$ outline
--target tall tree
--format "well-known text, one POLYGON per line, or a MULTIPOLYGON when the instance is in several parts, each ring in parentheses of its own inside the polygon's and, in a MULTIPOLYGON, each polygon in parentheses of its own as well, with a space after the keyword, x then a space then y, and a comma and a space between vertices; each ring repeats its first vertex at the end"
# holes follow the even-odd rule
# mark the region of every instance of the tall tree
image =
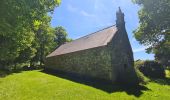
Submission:
POLYGON ((20 56, 21 52, 22 52, 27 49, 27 50, 31 50, 33 49, 29 49, 32 45, 35 39, 35 36, 36 26, 38 30, 40 26, 40 22, 41 24, 45 15, 46 16, 48 12, 53 12, 54 8, 60 4, 60 0, 1 0, 0 7, 0 52, 0 66, 11 65, 9 64, 14 63, 16 58, 20 56))
POLYGON ((45 17, 44 17, 43 21, 38 28, 36 32, 35 43, 37 45, 34 45, 34 49, 35 47, 37 51, 36 54, 32 60, 34 62, 40 62, 40 64, 41 66, 44 62, 45 56, 51 52, 55 48, 57 44, 54 42, 55 36, 54 30, 50 25, 50 23, 51 17, 47 16, 45 17))
POLYGON ((61 26, 57 27, 55 29, 55 34, 56 36, 55 41, 58 45, 59 46, 66 42, 67 42, 67 33, 65 29, 61 26))
POLYGON ((154 53, 155 55, 156 60, 167 66, 168 65, 170 65, 170 27, 170 0, 133 0, 133 2, 141 6, 141 8, 139 12, 138 13, 140 21, 140 26, 134 31, 134 35, 137 40, 142 44, 149 46, 150 46, 147 50, 148 53, 154 53))

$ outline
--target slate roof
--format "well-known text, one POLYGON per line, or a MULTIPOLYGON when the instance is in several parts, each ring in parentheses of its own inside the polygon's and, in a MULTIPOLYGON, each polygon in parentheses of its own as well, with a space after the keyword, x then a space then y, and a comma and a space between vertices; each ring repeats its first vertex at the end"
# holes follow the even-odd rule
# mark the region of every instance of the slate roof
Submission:
POLYGON ((84 50, 98 47, 107 45, 107 43, 111 41, 111 40, 114 36, 117 31, 117 27, 115 26, 116 25, 112 26, 105 28, 101 30, 88 35, 80 38, 68 43, 62 45, 53 52, 46 57, 49 57, 65 54, 74 52, 84 50))

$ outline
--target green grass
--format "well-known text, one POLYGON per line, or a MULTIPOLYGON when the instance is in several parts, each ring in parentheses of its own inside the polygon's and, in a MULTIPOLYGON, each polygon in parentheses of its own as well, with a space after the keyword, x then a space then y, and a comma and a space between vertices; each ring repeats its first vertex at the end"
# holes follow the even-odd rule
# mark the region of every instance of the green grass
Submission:
POLYGON ((126 88, 122 88, 118 86, 114 85, 111 87, 115 87, 112 91, 108 91, 103 88, 110 88, 110 86, 105 86, 100 85, 98 86, 92 83, 88 85, 83 84, 83 82, 73 81, 70 80, 72 79, 65 78, 61 78, 56 75, 57 76, 47 74, 40 71, 26 71, 24 72, 11 74, 4 77, 0 77, 0 100, 115 100, 126 99, 130 100, 134 99, 151 100, 166 100, 170 99, 170 79, 165 80, 167 81, 159 80, 151 82, 145 87, 137 89, 126 88))

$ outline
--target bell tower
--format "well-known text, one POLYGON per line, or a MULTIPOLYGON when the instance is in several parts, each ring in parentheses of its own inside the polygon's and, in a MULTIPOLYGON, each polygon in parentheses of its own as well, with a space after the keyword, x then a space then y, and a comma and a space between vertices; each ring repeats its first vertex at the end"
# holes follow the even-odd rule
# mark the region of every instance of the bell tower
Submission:
POLYGON ((120 6, 119 9, 116 13, 116 27, 119 29, 125 29, 125 24, 124 17, 124 13, 122 13, 120 6))

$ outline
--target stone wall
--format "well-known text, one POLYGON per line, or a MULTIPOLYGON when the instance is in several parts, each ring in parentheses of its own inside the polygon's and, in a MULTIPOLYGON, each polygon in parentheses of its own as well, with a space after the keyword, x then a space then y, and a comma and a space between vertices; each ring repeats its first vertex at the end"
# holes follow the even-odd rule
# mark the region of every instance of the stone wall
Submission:
POLYGON ((97 78, 102 79, 114 81, 114 78, 111 77, 115 75, 112 72, 111 60, 110 49, 106 46, 103 47, 99 47, 86 50, 80 51, 73 53, 66 54, 58 56, 52 57, 46 59, 46 64, 47 68, 53 69, 56 70, 60 70, 66 72, 78 74, 88 76, 97 78))
POLYGON ((128 38, 127 34, 125 30, 119 30, 115 35, 112 40, 112 41, 109 42, 107 46, 92 48, 93 49, 84 50, 72 53, 56 56, 47 58, 46 60, 46 64, 47 68, 55 70, 59 70, 65 72, 78 74, 92 77, 102 79, 108 80, 113 82, 117 82, 126 84, 128 83, 132 84, 136 84, 138 83, 138 79, 134 68, 134 62, 132 49, 129 41, 128 38))
POLYGON ((111 64, 112 62, 113 73, 115 73, 115 75, 111 77, 113 77, 115 76, 116 79, 119 83, 123 83, 136 84, 138 83, 138 79, 134 68, 134 61, 132 49, 126 32, 125 30, 121 30, 114 36, 113 40, 107 45, 110 45, 111 49, 111 56, 112 54, 111 58, 112 60, 111 64))

